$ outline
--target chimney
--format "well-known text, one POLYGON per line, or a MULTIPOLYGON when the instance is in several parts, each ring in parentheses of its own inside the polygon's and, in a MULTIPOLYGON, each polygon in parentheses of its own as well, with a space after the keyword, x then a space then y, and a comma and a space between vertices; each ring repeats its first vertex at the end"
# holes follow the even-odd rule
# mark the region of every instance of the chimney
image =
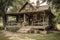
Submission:
POLYGON ((36 5, 39 9, 40 4, 40 0, 37 0, 36 5))

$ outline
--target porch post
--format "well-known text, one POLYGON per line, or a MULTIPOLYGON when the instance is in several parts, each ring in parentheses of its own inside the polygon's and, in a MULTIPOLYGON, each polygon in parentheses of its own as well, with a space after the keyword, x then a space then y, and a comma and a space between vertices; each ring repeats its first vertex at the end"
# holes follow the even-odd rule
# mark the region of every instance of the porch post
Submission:
POLYGON ((25 20, 26 22, 25 17, 25 13, 24 16, 23 27, 25 26, 25 20))
MULTIPOLYGON (((43 13, 43 26, 45 26, 45 22, 44 24, 45 20, 44 22, 45 18, 45 11, 43 11, 44 15, 43 13)), ((44 28, 45 30, 45 27, 44 28)))
POLYGON ((47 24, 49 27, 49 15, 47 18, 47 24))
POLYGON ((24 15, 24 23, 25 21, 25 13, 24 15))
POLYGON ((44 15, 43 17, 43 27, 44 25, 44 15))

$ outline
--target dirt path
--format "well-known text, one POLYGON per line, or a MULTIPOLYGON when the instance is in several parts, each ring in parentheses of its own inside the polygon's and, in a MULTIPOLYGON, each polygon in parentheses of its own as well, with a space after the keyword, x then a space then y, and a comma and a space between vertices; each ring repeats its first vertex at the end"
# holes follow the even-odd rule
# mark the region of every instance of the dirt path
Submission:
POLYGON ((5 35, 7 37, 11 40, 34 40, 36 39, 32 39, 28 37, 23 38, 19 38, 21 37, 21 34, 20 34, 9 32, 5 31, 7 32, 3 32, 5 35))

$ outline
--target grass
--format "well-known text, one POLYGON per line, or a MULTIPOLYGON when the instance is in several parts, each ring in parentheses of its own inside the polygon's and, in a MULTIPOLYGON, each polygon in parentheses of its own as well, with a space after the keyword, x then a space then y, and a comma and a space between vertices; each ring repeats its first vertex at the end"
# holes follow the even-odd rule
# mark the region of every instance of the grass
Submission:
MULTIPOLYGON (((27 37, 32 39, 41 40, 60 40, 60 32, 56 32, 54 33, 50 33, 45 35, 39 34, 21 34, 19 37, 24 39, 25 38, 27 37)), ((7 36, 6 38, 3 33, 0 32, 0 40, 9 40, 7 36)), ((60 31, 60 24, 57 24, 57 27, 60 31)), ((2 25, 1 23, 0 25, 2 25)))
POLYGON ((60 40, 60 32, 56 33, 52 33, 44 35, 40 34, 21 34, 20 38, 24 38, 27 37, 32 39, 41 40, 60 40))
POLYGON ((7 36, 6 38, 3 33, 0 32, 0 40, 9 40, 7 36))
POLYGON ((7 27, 7 31, 13 32, 17 32, 20 28, 21 27, 7 27))
MULTIPOLYGON (((52 32, 50 33, 45 35, 39 34, 20 34, 19 32, 19 37, 23 39, 25 39, 27 37, 30 39, 42 40, 60 40, 60 32, 52 32)), ((0 33, 0 40, 9 40, 7 38, 9 37, 5 37, 3 33, 0 33)))

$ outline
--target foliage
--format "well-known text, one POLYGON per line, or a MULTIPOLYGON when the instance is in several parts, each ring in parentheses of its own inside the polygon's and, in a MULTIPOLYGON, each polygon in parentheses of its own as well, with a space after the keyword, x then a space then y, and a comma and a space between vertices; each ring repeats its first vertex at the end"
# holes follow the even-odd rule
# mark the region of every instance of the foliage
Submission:
POLYGON ((60 4, 60 0, 43 0, 43 2, 47 1, 49 5, 50 3, 51 5, 51 6, 56 8, 60 10, 60 6, 59 8, 60 4))
POLYGON ((28 25, 29 24, 25 21, 26 22, 22 22, 22 25, 23 27, 28 25))
POLYGON ((3 19, 3 24, 5 29, 6 29, 5 22, 6 21, 5 18, 6 16, 4 15, 8 12, 7 11, 9 12, 10 10, 9 6, 10 7, 12 7, 12 11, 10 12, 17 12, 18 9, 20 9, 21 5, 24 5, 22 4, 28 0, 0 0, 0 15, 2 15, 3 19), (14 10, 13 11, 13 9, 14 9, 14 10), (8 10, 9 10, 9 11, 8 11, 8 10))
POLYGON ((58 13, 57 18, 56 20, 58 21, 56 22, 60 22, 60 13, 58 13))
POLYGON ((29 0, 15 0, 17 1, 13 2, 13 6, 11 6, 9 7, 10 11, 9 9, 8 13, 11 12, 18 12, 25 2, 29 0), (12 7, 12 8, 11 9, 11 7, 12 7))
POLYGON ((3 11, 7 12, 8 8, 12 7, 12 12, 14 12, 18 10, 27 0, 0 0, 0 12, 4 12, 3 11), (14 10, 13 11, 13 9, 14 9, 14 10))
POLYGON ((47 2, 51 8, 55 15, 56 13, 58 16, 58 12, 60 12, 60 0, 42 0, 43 2, 47 1, 47 2))
POLYGON ((19 27, 7 27, 7 31, 16 32, 19 30, 19 27))
POLYGON ((57 15, 56 16, 55 20, 57 21, 60 20, 60 0, 43 0, 43 2, 47 1, 50 6, 50 8, 51 8, 53 13, 55 14, 53 15, 57 15))
POLYGON ((0 30, 3 30, 5 28, 1 27, 0 26, 0 30))

